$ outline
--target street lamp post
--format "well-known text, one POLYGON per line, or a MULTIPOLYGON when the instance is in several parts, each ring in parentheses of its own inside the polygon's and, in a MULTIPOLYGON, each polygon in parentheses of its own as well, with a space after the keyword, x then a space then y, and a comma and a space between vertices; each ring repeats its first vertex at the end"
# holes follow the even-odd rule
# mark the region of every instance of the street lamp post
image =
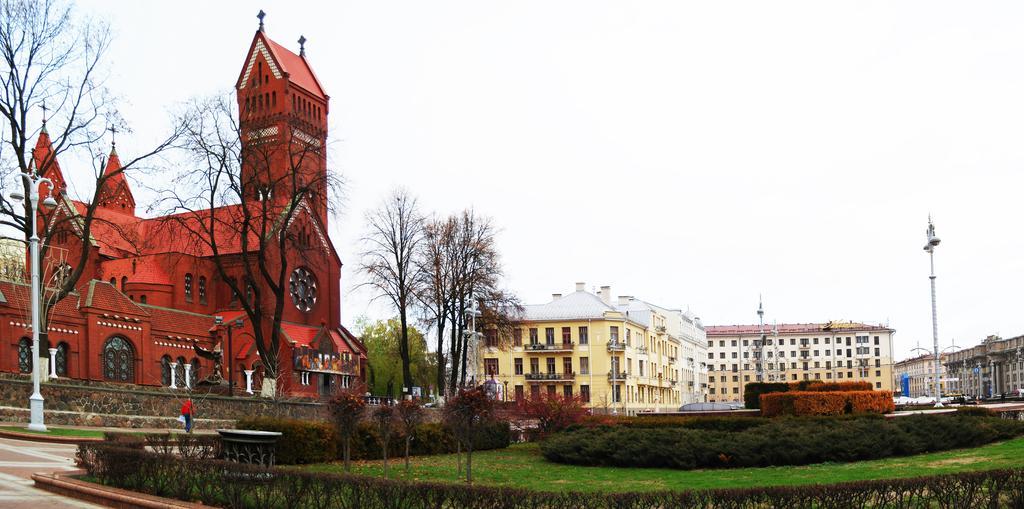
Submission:
MULTIPOLYGON (((28 198, 29 214, 26 222, 30 227, 30 259, 31 293, 32 361, 32 370, 33 392, 29 399, 30 409, 30 422, 27 429, 35 431, 47 431, 44 421, 44 400, 40 391, 39 357, 40 337, 40 265, 39 238, 37 232, 37 209, 40 198, 40 184, 46 183, 50 189, 53 184, 49 179, 30 173, 22 173, 22 177, 25 187, 29 194, 28 198)), ((49 211, 56 207, 57 203, 51 196, 47 195, 41 204, 49 211)), ((9 197, 17 203, 26 198, 21 192, 15 191, 9 197)))
POLYGON ((941 241, 935 234, 935 229, 929 214, 928 227, 926 231, 927 239, 927 243, 923 249, 929 254, 930 264, 930 277, 933 335, 934 359, 934 393, 936 397, 935 407, 942 407, 941 396, 941 389, 939 377, 940 363, 940 355, 937 322, 936 291, 935 281, 936 277, 934 267, 934 251, 941 241))
MULTIPOLYGON (((232 367, 233 361, 232 332, 232 328, 242 328, 244 324, 242 318, 238 318, 226 326, 228 343, 227 348, 226 360, 227 364, 227 371, 229 384, 229 397, 233 396, 234 379, 232 367)), ((224 321, 222 316, 215 316, 215 324, 223 326, 224 321)))

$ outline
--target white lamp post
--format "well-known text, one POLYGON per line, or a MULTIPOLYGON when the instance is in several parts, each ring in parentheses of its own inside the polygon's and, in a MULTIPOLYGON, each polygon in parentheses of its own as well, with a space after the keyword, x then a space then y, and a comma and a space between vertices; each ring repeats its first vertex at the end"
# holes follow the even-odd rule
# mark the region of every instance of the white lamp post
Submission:
POLYGON ((941 396, 941 390, 939 377, 940 365, 940 356, 937 321, 936 294, 934 264, 934 249, 939 245, 940 240, 935 234, 935 229, 929 214, 929 223, 926 231, 927 239, 927 243, 923 249, 929 254, 931 271, 929 276, 931 289, 932 320, 933 324, 934 370, 934 387, 933 392, 936 398, 935 407, 942 407, 941 396))
MULTIPOLYGON (((49 179, 30 173, 22 173, 22 177, 25 187, 29 193, 28 199, 29 211, 27 222, 30 228, 30 254, 31 292, 32 361, 33 394, 29 397, 30 409, 30 423, 27 428, 34 431, 47 431, 44 421, 44 400, 40 391, 39 354, 40 309, 40 267, 39 238, 37 232, 37 209, 40 199, 39 184, 46 183, 50 189, 53 185, 49 179)), ((56 207, 57 203, 51 196, 46 196, 42 204, 48 211, 56 207)), ((13 201, 20 202, 26 198, 21 192, 15 191, 9 196, 13 201)))

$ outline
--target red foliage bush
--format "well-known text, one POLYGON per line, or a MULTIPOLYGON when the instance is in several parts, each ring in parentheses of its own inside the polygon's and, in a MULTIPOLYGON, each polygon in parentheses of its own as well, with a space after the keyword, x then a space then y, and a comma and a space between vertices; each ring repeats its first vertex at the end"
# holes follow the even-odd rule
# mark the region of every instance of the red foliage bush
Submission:
POLYGON ((538 421, 537 433, 540 438, 551 433, 564 430, 571 426, 583 423, 590 413, 581 397, 542 393, 537 396, 532 396, 519 401, 516 410, 517 415, 524 419, 534 419, 538 421))
POLYGON ((863 381, 825 382, 816 380, 810 381, 793 382, 789 384, 790 387, 789 391, 827 392, 842 391, 872 391, 873 387, 871 382, 863 381))
POLYGON ((890 391, 828 391, 824 392, 808 391, 787 392, 763 394, 760 400, 762 416, 771 417, 782 415, 806 416, 811 415, 839 415, 855 413, 877 413, 882 414, 892 412, 895 408, 890 391))

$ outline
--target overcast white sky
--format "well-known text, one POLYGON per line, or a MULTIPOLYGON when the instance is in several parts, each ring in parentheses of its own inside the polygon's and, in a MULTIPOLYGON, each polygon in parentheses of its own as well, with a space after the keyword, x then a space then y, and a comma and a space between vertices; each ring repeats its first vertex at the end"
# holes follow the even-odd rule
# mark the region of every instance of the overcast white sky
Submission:
POLYGON ((468 206, 493 217, 502 230, 500 239, 509 285, 526 303, 540 303, 582 281, 669 306, 688 307, 708 324, 756 323, 757 294, 764 293, 768 321, 803 322, 849 319, 894 326, 898 356, 931 343, 927 255, 923 251, 927 213, 933 213, 942 243, 937 252, 939 327, 942 344, 971 345, 989 334, 1024 334, 1021 291, 1024 279, 1021 191, 1024 178, 1024 4, 1017 2, 651 2, 546 1, 472 2, 331 2, 300 9, 298 2, 82 2, 80 11, 108 19, 117 33, 111 53, 112 87, 127 100, 121 110, 135 133, 118 138, 122 159, 166 132, 169 109, 190 98, 232 88, 263 7, 268 36, 296 50, 299 35, 307 36, 307 55, 331 98, 332 162, 350 183, 344 215, 330 226, 343 261, 343 321, 350 326, 358 316, 384 317, 390 313, 354 289, 362 214, 397 184, 415 191, 426 209, 445 214, 468 206))

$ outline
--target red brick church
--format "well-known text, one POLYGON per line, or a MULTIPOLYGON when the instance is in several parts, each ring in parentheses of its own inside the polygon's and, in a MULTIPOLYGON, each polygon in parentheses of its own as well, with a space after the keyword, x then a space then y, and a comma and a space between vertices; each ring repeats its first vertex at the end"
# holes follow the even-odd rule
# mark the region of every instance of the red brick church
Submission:
MULTIPOLYGON (((221 349, 224 353, 223 377, 233 377, 236 395, 245 395, 249 384, 258 395, 263 367, 253 341, 253 326, 239 302, 263 283, 247 278, 245 297, 231 291, 219 272, 209 245, 194 240, 168 217, 140 218, 128 179, 118 173, 101 190, 90 237, 92 251, 86 260, 77 260, 82 235, 81 222, 63 221, 76 230, 41 233, 43 241, 70 254, 71 259, 57 263, 44 277, 57 277, 76 263, 86 264, 76 293, 60 301, 52 311, 48 329, 48 349, 40 354, 53 360, 50 370, 60 377, 151 386, 194 388, 211 374, 212 362, 197 354, 192 342, 207 350, 221 349), (235 325, 229 346, 227 325, 235 325)), ((327 233, 326 192, 302 198, 288 228, 288 289, 280 333, 278 394, 317 396, 366 378, 366 348, 340 324, 340 259, 327 233)), ((323 146, 326 142, 329 99, 301 49, 298 55, 266 36, 261 23, 245 58, 236 86, 243 145, 270 133, 291 130, 292 138, 323 146)), ((5 351, 0 359, 0 372, 30 373, 31 359, 27 285, 0 281, 0 343, 5 351)), ((88 205, 68 198, 64 176, 55 158, 44 126, 32 155, 36 164, 53 183, 58 206, 53 213, 82 218, 88 205)), ((236 282, 242 280, 244 257, 242 241, 220 238, 217 254, 233 261, 238 273, 227 276, 236 282)), ((231 218, 247 201, 269 198, 270 190, 265 195, 247 195, 242 204, 224 206, 211 211, 217 218, 231 218)), ((301 167, 313 175, 326 172, 326 157, 320 154, 301 167)), ((115 172, 121 165, 117 152, 112 148, 105 172, 115 172)), ((272 177, 288 169, 272 160, 264 171, 272 177)), ((241 173, 257 171, 242 165, 241 173)))

